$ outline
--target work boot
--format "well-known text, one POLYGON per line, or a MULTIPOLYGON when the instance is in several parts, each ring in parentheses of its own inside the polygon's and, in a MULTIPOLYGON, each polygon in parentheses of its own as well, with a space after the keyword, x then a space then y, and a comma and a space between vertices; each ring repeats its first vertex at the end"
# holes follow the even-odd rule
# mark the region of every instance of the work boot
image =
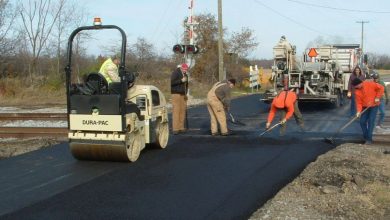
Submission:
POLYGON ((225 133, 221 133, 221 136, 230 136, 234 134, 230 129, 229 131, 225 133))
POLYGON ((365 141, 364 145, 371 145, 372 143, 372 141, 365 141))
POLYGON ((213 133, 212 131, 211 135, 214 136, 218 136, 219 134, 219 132, 215 132, 213 133))
POLYGON ((299 125, 300 129, 301 132, 305 132, 304 124, 303 123, 299 125))

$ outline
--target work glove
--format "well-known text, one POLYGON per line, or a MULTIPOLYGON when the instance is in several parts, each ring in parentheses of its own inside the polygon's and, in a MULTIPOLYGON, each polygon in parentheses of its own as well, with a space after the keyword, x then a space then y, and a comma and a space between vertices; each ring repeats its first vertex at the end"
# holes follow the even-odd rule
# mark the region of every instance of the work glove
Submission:
POLYGON ((385 104, 388 105, 389 101, 389 99, 386 99, 386 100, 385 104))
POLYGON ((182 76, 184 77, 180 80, 184 83, 188 81, 188 77, 186 76, 182 76))
POLYGON ((286 122, 287 121, 285 117, 284 119, 280 121, 280 125, 281 123, 282 125, 286 123, 286 122))
POLYGON ((267 131, 270 127, 271 123, 269 122, 268 123, 267 121, 266 126, 267 131))
POLYGON ((351 92, 348 91, 347 96, 349 98, 351 98, 351 94, 352 96, 351 92))
POLYGON ((355 117, 358 118, 360 118, 361 114, 361 112, 357 112, 355 117))
POLYGON ((380 101, 380 99, 379 98, 375 98, 374 101, 375 103, 379 103, 380 101))

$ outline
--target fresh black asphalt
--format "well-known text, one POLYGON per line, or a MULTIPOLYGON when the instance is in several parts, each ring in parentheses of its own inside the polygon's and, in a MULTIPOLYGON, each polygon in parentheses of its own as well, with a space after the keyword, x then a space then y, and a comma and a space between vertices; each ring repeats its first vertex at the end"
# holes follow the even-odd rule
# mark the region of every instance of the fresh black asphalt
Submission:
MULTIPOLYGON (((253 95, 233 100, 232 111, 238 119, 246 123, 246 126, 229 126, 236 134, 228 137, 213 137, 209 135, 209 122, 207 110, 204 105, 188 110, 190 131, 184 135, 171 136, 170 142, 166 150, 148 148, 142 152, 138 162, 132 163, 77 161, 72 157, 66 143, 0 161, 0 219, 247 219, 251 214, 300 173, 308 164, 333 147, 322 140, 322 136, 328 136, 346 121, 347 107, 336 109, 326 107, 320 111, 318 106, 310 107, 303 111, 307 132, 300 132, 293 119, 289 121, 286 136, 279 137, 277 129, 261 138, 257 135, 263 130, 268 107, 266 104, 259 102, 260 95, 253 95)), ((347 133, 355 141, 359 141, 360 131, 357 124, 353 124, 347 133)))

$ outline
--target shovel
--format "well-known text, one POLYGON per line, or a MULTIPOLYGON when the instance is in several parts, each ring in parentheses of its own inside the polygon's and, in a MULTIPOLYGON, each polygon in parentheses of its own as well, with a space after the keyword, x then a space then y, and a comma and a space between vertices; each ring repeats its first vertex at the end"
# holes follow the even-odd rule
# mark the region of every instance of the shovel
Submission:
POLYGON ((230 117, 230 121, 234 124, 242 126, 245 126, 246 124, 242 122, 235 120, 235 119, 231 113, 230 112, 228 113, 230 117))
POLYGON ((280 122, 276 124, 267 129, 259 135, 261 137, 266 133, 272 130, 283 123, 280 122))
MULTIPOLYGON (((324 141, 331 144, 335 144, 335 140, 334 140, 336 136, 351 124, 357 119, 360 118, 355 116, 356 117, 354 117, 343 126, 340 128, 338 130, 335 134, 331 137, 324 138, 324 141)), ((368 106, 367 109, 366 107, 363 111, 362 110, 360 115, 361 115, 368 109, 370 108, 368 106)))

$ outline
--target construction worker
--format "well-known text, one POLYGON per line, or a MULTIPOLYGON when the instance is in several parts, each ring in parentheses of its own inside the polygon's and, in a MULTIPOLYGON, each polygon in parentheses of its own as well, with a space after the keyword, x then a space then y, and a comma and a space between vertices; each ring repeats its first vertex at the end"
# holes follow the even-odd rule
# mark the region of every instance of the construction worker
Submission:
POLYGON ((102 65, 99 71, 99 73, 101 73, 107 81, 108 83, 109 84, 113 82, 120 82, 120 80, 118 72, 118 66, 120 62, 119 58, 115 56, 111 58, 108 58, 102 65))
POLYGON ((380 78, 379 74, 374 70, 373 71, 370 75, 370 76, 374 81, 374 82, 378 83, 384 87, 384 95, 380 98, 379 113, 379 118, 377 124, 376 129, 380 131, 382 129, 382 123, 384 122, 385 114, 385 105, 388 105, 389 101, 388 93, 387 88, 384 82, 380 78))
POLYGON ((271 107, 268 117, 266 125, 266 129, 269 129, 272 122, 277 111, 278 110, 283 110, 281 114, 281 121, 279 122, 282 126, 280 133, 282 135, 284 134, 286 121, 293 116, 293 115, 296 109, 297 112, 296 117, 297 123, 303 127, 303 123, 302 116, 299 110, 297 102, 297 98, 296 93, 287 89, 286 89, 282 91, 272 100, 271 107))
POLYGON ((384 87, 379 84, 369 80, 363 81, 359 78, 355 78, 350 84, 355 87, 355 91, 356 111, 357 109, 356 117, 359 118, 360 116, 360 125, 362 129, 365 142, 366 145, 372 144, 372 136, 375 125, 376 116, 378 111, 378 107, 380 103, 380 99, 384 93, 384 87), (368 108, 363 114, 361 114, 362 110, 368 108))
POLYGON ((211 89, 208 93, 207 98, 207 107, 210 115, 211 129, 211 135, 215 136, 219 135, 218 128, 218 123, 220 128, 220 134, 223 136, 227 136, 233 134, 227 129, 226 114, 230 109, 231 93, 231 89, 235 86, 236 80, 234 79, 230 79, 228 80, 224 80, 220 82, 215 83, 211 89))
POLYGON ((172 110, 172 130, 174 135, 181 133, 185 133, 187 129, 185 126, 186 111, 187 105, 188 79, 187 71, 189 66, 185 63, 183 63, 171 73, 171 88, 172 110))

